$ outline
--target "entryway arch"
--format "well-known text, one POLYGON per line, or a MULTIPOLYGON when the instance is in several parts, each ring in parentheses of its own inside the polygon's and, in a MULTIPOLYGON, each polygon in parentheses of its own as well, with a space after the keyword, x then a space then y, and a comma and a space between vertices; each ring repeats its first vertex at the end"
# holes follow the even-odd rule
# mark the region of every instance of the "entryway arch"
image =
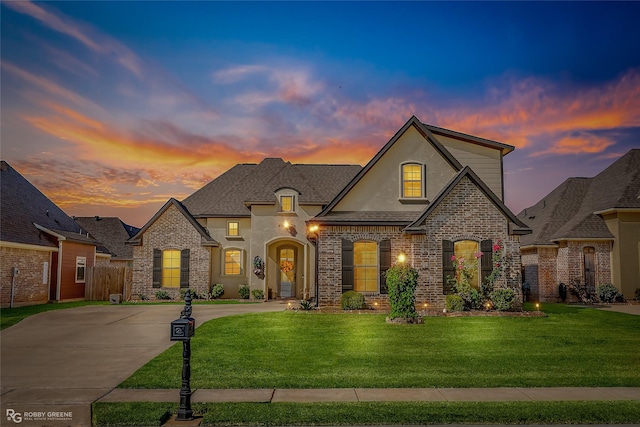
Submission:
POLYGON ((309 288, 308 283, 308 255, 307 246, 303 244, 295 239, 287 238, 277 238, 266 243, 265 253, 267 254, 266 265, 266 291, 271 298, 287 299, 288 298, 303 299, 308 297, 309 288))

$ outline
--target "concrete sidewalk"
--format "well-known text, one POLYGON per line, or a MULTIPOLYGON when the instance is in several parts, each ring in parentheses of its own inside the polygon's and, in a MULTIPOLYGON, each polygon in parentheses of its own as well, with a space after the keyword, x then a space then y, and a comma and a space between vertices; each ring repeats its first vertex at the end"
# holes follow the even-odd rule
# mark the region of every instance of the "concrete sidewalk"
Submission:
MULTIPOLYGON (((461 402, 541 401, 596 401, 631 400, 640 402, 640 387, 597 387, 591 388, 569 387, 559 387, 553 388, 542 387, 538 388, 399 388, 392 389, 364 388, 300 389, 197 389, 192 391, 192 402, 245 402, 262 403, 295 402, 393 402, 397 401, 430 402, 456 401, 461 402)), ((115 389, 97 401, 102 402, 179 402, 179 389, 115 389)))

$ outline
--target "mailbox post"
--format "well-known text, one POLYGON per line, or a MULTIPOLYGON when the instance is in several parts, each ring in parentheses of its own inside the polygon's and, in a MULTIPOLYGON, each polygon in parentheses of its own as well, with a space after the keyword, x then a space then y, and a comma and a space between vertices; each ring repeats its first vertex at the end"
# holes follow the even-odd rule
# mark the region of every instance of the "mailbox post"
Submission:
POLYGON ((192 393, 190 387, 190 360, 191 354, 190 339, 195 333, 195 319, 191 318, 192 309, 191 304, 192 299, 189 289, 185 294, 185 308, 181 313, 180 318, 171 322, 171 332, 170 339, 173 341, 183 341, 183 347, 182 386, 180 392, 180 406, 178 410, 176 420, 181 421, 194 420, 193 412, 191 408, 191 397, 192 393))

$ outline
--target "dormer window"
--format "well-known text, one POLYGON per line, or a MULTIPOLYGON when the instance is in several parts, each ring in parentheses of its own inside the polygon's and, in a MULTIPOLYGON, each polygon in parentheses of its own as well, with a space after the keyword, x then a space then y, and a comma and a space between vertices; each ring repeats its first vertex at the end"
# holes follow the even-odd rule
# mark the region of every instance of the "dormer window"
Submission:
POLYGON ((423 199, 426 197, 425 193, 424 170, 424 165, 417 163, 406 163, 401 166, 401 199, 423 199))
POLYGON ((283 195, 281 196, 280 197, 280 211, 283 212, 294 212, 295 208, 294 201, 294 196, 292 195, 283 195))

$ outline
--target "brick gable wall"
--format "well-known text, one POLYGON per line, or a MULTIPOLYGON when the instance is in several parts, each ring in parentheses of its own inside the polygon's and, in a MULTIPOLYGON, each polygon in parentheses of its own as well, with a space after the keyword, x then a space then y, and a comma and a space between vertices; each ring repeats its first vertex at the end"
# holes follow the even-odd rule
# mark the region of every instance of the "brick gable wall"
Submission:
MULTIPOLYGON (((519 291, 521 282, 520 269, 521 263, 519 245, 519 236, 508 236, 508 223, 504 216, 493 204, 468 178, 464 178, 426 219, 426 235, 410 235, 401 233, 402 227, 382 226, 322 226, 318 235, 318 273, 319 300, 320 306, 339 306, 342 292, 342 239, 379 241, 385 239, 391 239, 391 255, 393 264, 401 250, 407 254, 408 262, 419 271, 418 287, 416 291, 416 305, 421 308, 426 302, 431 307, 443 308, 445 304, 442 279, 442 240, 471 240, 480 241, 490 239, 496 244, 499 240, 504 244, 507 260, 507 267, 504 274, 496 285, 508 285, 519 291)), ((368 305, 378 304, 384 306, 388 305, 388 296, 375 293, 365 293, 365 298, 368 305)))
MULTIPOLYGON (((171 249, 181 250, 190 248, 190 269, 189 273, 190 289, 200 294, 208 294, 209 288, 210 250, 201 244, 201 235, 181 212, 174 206, 169 206, 165 212, 147 229, 142 237, 142 245, 134 246, 133 265, 133 277, 132 296, 143 295, 149 298, 153 299, 158 288, 152 288, 153 276, 153 250, 158 249, 162 250, 171 249)), ((178 298, 180 289, 172 288, 160 288, 171 294, 173 298, 178 298)))

